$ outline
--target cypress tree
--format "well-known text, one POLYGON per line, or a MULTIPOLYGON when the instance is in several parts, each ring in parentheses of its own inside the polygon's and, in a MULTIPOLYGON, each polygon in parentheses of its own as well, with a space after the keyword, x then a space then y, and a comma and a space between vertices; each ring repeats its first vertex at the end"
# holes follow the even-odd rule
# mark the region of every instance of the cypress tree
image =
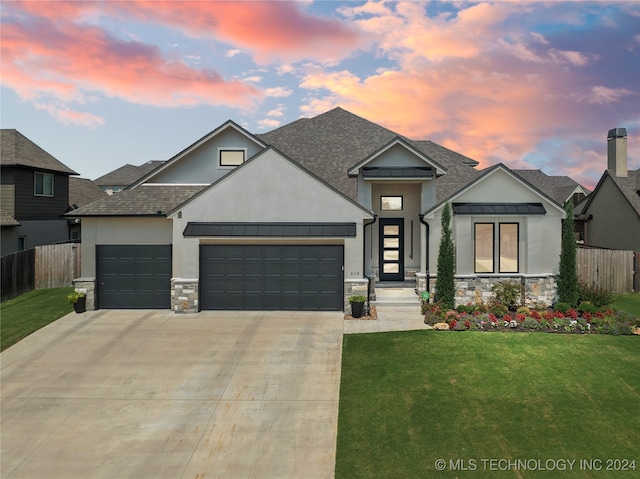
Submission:
POLYGON ((565 205, 566 217, 563 222, 562 231, 562 238, 559 268, 558 287, 558 294, 559 302, 567 303, 572 307, 576 307, 578 300, 578 281, 576 263, 576 242, 574 230, 574 211, 572 198, 565 205))
POLYGON ((455 253, 450 224, 451 216, 449 202, 444 207, 442 215, 442 228, 440 244, 437 265, 436 294, 436 300, 449 309, 453 309, 455 305, 455 283, 454 279, 455 267, 455 253))

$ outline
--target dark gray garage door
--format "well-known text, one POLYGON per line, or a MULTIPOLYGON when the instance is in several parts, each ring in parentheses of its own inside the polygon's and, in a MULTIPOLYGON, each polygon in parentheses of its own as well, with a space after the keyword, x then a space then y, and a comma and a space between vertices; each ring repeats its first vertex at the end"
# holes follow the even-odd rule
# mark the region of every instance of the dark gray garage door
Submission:
POLYGON ((97 266, 98 292, 97 299, 99 308, 108 309, 171 309, 171 279, 172 267, 171 256, 172 252, 171 245, 97 245, 97 266))
POLYGON ((343 245, 204 245, 201 248, 201 309, 230 310, 327 310, 337 311, 343 309, 343 245))

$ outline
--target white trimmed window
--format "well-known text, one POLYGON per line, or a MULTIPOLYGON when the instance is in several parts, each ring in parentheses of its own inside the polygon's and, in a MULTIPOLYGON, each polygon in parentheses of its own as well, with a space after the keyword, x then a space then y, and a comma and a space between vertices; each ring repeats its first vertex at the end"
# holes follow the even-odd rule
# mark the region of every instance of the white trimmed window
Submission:
POLYGON ((240 165, 245 161, 246 153, 246 149, 219 149, 219 166, 225 168, 233 168, 240 165))
POLYGON ((34 172, 34 196, 42 196, 53 197, 53 174, 48 173, 34 172))

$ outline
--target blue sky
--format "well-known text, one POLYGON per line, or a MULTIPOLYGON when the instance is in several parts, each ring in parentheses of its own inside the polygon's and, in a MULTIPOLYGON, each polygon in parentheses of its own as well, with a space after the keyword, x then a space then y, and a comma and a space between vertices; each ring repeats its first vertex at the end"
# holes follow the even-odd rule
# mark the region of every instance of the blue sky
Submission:
POLYGON ((606 132, 613 127, 627 127, 630 170, 640 167, 640 5, 636 2, 349 2, 345 1, 255 2, 182 2, 141 0, 120 2, 96 1, 2 2, 0 120, 2 128, 15 128, 86 178, 96 178, 127 163, 136 164, 169 158, 230 118, 257 134, 306 116, 313 116, 338 106, 414 139, 429 139, 478 160, 483 167, 500 162, 514 168, 540 168, 548 174, 567 175, 592 188, 606 166, 606 132))

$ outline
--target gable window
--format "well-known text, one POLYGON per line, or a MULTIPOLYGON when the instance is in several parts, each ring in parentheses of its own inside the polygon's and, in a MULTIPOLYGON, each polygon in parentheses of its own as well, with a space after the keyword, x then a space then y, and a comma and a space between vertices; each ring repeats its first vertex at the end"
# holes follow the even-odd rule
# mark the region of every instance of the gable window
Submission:
POLYGON ((475 232, 474 236, 475 256, 475 273, 494 273, 494 223, 476 223, 474 226, 475 232))
POLYGON ((53 174, 36 172, 34 174, 34 196, 42 196, 53 197, 53 174))
POLYGON ((383 211, 402 211, 403 207, 403 196, 381 196, 381 202, 380 209, 383 211))
POLYGON ((519 272, 519 223, 499 223, 497 227, 498 236, 496 256, 496 243, 495 239, 496 227, 495 223, 474 223, 474 249, 475 273, 495 273, 495 258, 498 257, 498 273, 515 273, 519 272))
POLYGON ((219 149, 219 166, 224 167, 235 167, 241 165, 245 160, 245 149, 219 149))

